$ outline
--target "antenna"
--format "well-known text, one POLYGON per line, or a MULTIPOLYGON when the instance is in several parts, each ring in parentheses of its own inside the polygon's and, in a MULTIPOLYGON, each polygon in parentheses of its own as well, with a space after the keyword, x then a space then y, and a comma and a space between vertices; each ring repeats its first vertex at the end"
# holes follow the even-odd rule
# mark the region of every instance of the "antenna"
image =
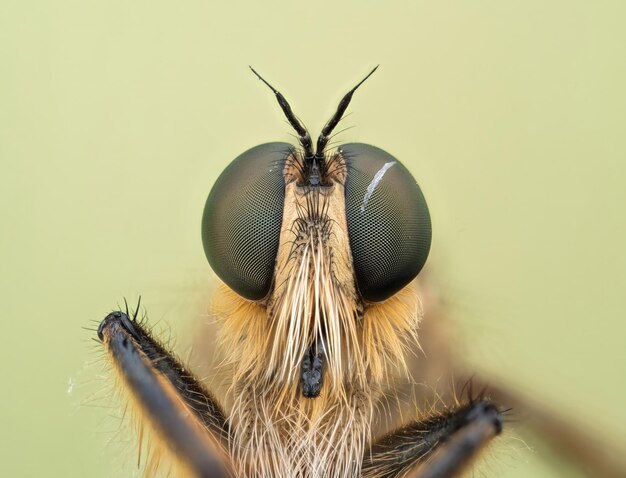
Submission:
POLYGON ((356 90, 378 69, 379 65, 378 65, 342 98, 335 113, 323 128, 317 142, 317 147, 315 157, 320 163, 324 158, 324 150, 328 142, 331 133, 341 119, 351 101, 353 95, 356 90))
POLYGON ((253 73, 267 86, 273 91, 280 106, 287 119, 298 135, 299 141, 304 150, 304 158, 309 163, 312 161, 314 156, 312 148, 312 141, 309 133, 295 115, 291 107, 283 95, 270 84, 251 66, 249 66, 253 73))

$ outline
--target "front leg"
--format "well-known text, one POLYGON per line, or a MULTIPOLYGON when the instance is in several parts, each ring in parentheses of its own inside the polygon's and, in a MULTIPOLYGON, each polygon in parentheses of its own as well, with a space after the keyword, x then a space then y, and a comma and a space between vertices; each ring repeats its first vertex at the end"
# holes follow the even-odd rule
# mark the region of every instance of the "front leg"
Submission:
POLYGON ((110 358, 135 402, 183 465, 196 476, 218 478, 233 476, 232 467, 225 451, 229 433, 229 427, 223 411, 213 396, 167 351, 133 318, 123 312, 118 311, 110 314, 103 320, 98 329, 98 336, 103 343, 110 358))
POLYGON ((486 401, 476 401, 451 411, 404 426, 388 434, 376 442, 363 460, 362 477, 390 478, 395 477, 426 478, 450 478, 458 475, 490 440, 501 432, 503 421, 502 414, 493 403, 486 401))

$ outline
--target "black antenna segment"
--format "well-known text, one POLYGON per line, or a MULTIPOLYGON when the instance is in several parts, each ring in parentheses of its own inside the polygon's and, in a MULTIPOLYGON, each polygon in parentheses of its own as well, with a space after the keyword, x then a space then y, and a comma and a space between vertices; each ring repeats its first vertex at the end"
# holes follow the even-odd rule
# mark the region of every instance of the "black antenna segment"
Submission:
POLYGON ((312 145, 312 141, 309 133, 295 115, 291 107, 283 95, 270 84, 251 66, 249 66, 253 73, 267 86, 273 91, 280 106, 291 126, 294 128, 298 135, 299 141, 304 150, 304 159, 309 163, 313 160, 314 156, 312 145))
POLYGON ((340 102, 336 111, 329 121, 325 125, 317 141, 317 147, 315 155, 316 160, 321 164, 324 164, 324 150, 328 142, 331 133, 341 119, 346 110, 349 105, 354 93, 377 69, 380 66, 378 65, 368 74, 354 87, 344 96, 340 102))

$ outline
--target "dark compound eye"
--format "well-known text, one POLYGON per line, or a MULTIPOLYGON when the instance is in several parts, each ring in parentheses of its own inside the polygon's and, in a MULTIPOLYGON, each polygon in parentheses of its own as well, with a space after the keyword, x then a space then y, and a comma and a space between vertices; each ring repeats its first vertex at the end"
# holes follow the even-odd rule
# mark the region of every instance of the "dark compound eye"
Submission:
POLYGON ((235 159, 222 173, 211 190, 205 206, 202 222, 202 238, 206 256, 215 273, 232 289, 245 298, 252 300, 264 299, 271 287, 282 221, 285 191, 283 171, 286 159, 293 152, 293 147, 287 143, 275 142, 261 145, 248 150, 235 159))
POLYGON ((361 294, 368 301, 379 302, 389 298, 415 278, 422 268, 429 254, 432 233, 430 217, 424 196, 412 175, 397 159, 381 149, 361 143, 353 143, 340 146, 339 150, 347 162, 347 177, 345 185, 346 211, 348 232, 358 287, 361 294))

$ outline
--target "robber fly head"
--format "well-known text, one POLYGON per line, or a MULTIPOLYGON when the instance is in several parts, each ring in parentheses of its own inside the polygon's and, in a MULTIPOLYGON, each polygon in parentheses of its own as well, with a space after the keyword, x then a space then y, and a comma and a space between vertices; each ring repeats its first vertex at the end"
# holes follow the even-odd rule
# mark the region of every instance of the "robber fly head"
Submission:
POLYGON ((392 155, 376 147, 360 143, 343 144, 333 151, 326 150, 331 133, 342 117, 355 91, 375 69, 344 96, 334 114, 321 131, 315 146, 307 130, 295 115, 283 95, 252 70, 274 93, 287 119, 298 135, 299 147, 280 142, 267 143, 249 149, 234 160, 218 178, 207 199, 202 222, 202 234, 205 253, 212 268, 224 283, 243 299, 255 302, 266 310, 269 336, 264 346, 270 350, 263 365, 269 374, 277 374, 287 381, 298 373, 304 396, 316 396, 320 391, 325 362, 334 376, 365 373, 367 347, 358 336, 359 321, 368 307, 387 300, 410 283, 421 270, 427 258, 431 242, 431 222, 425 199, 417 183, 405 166, 392 155), (345 362, 356 356, 361 357, 349 371, 344 370, 345 362))

